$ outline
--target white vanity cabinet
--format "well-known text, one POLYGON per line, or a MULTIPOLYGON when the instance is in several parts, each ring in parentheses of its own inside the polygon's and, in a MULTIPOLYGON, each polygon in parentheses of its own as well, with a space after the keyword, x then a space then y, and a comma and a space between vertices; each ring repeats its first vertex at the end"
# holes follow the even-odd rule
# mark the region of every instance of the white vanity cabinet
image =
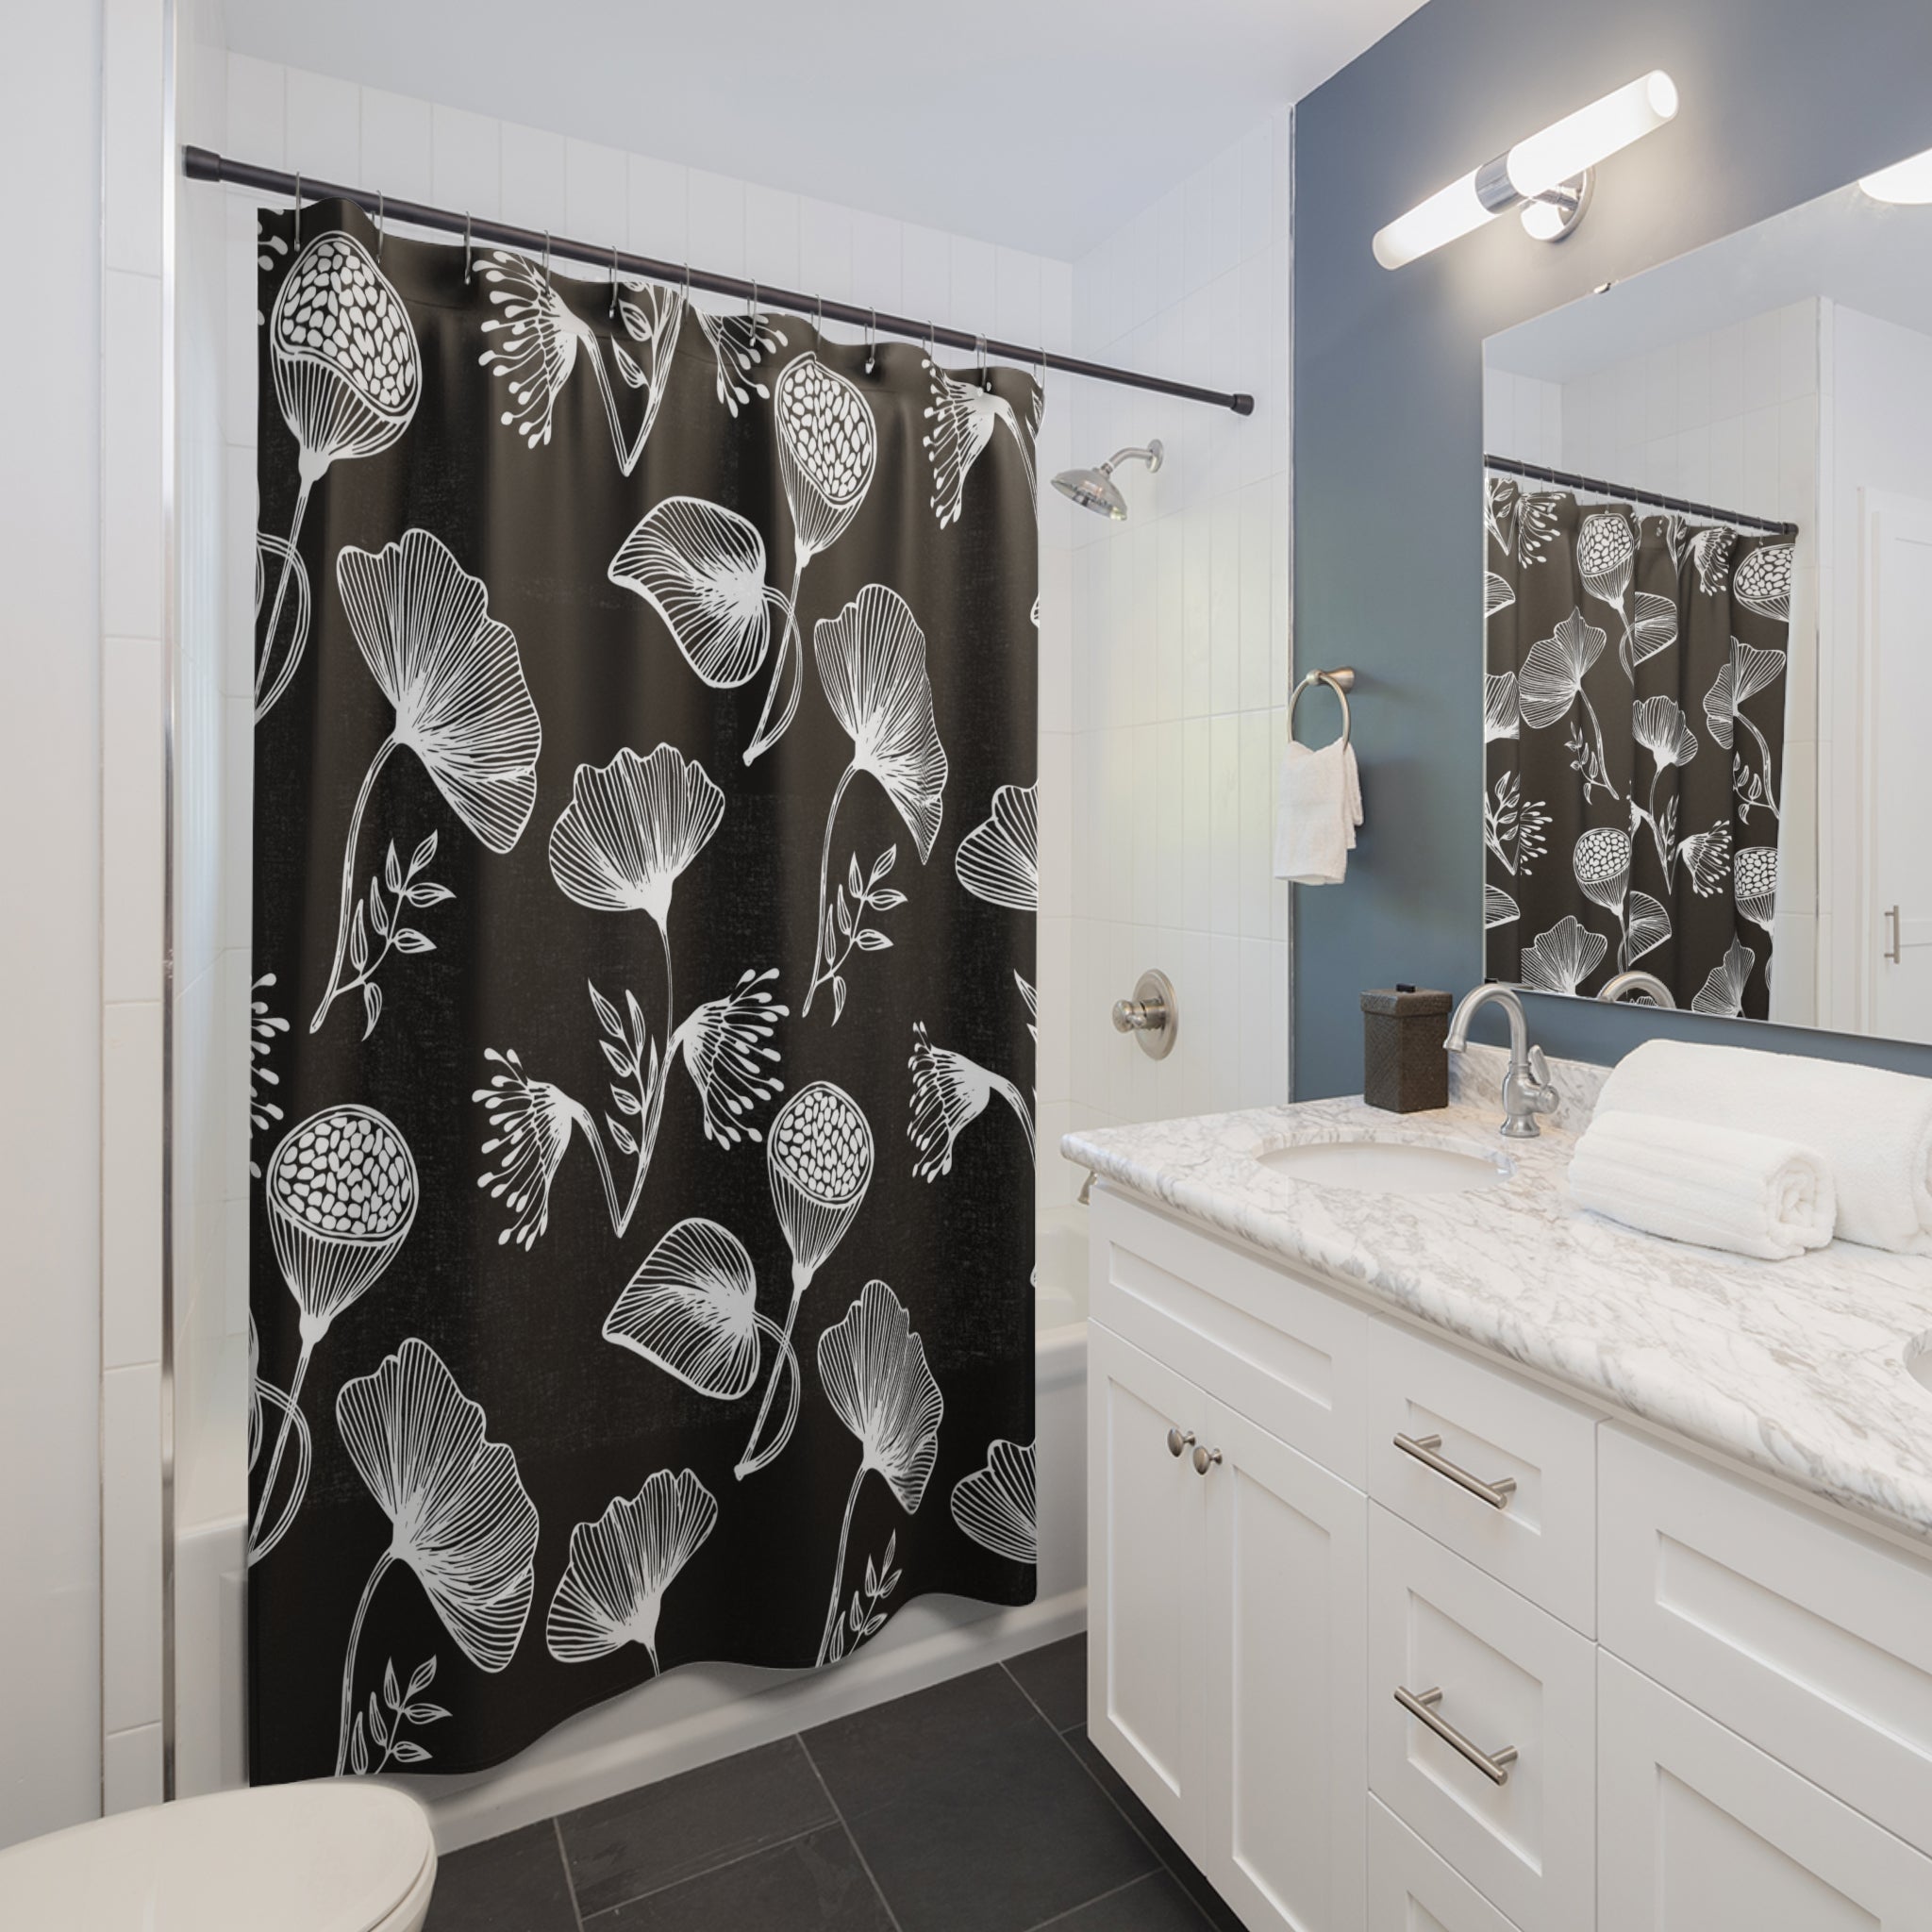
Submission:
POLYGON ((1369 1304, 1111 1190, 1095 1191, 1090 1245, 1090 1731, 1101 1750, 1254 1932, 1735 1932, 1932 1931, 1932 1559, 1865 1533, 1369 1304))

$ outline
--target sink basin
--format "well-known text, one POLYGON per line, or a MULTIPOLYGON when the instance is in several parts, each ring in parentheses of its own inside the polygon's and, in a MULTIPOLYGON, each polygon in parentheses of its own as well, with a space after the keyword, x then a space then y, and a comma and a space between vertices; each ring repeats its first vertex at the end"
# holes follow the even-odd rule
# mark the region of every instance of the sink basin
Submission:
POLYGON ((1415 1196, 1473 1191, 1500 1185, 1512 1171, 1505 1156, 1474 1153, 1444 1145, 1360 1139, 1290 1144, 1255 1157, 1260 1165, 1290 1177, 1324 1187, 1415 1196))

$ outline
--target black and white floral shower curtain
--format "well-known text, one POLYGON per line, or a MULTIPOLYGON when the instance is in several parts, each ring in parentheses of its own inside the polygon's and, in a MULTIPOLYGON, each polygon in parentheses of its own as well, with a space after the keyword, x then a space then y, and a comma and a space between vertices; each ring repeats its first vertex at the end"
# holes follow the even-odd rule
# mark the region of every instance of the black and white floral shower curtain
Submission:
POLYGON ((250 1660, 252 1778, 494 1765, 575 1711, 693 1658, 797 1667, 838 1660, 923 1591, 1020 1604, 1034 1595, 1032 1222, 1036 677, 1035 383, 1012 370, 941 372, 917 347, 830 345, 793 316, 701 313, 675 288, 567 279, 518 256, 387 239, 345 204, 261 216, 254 947, 250 1660))
POLYGON ((1524 488, 1507 476, 1486 477, 1485 879, 1486 976, 1586 997, 1627 967, 1656 974, 1681 1007, 1710 1014, 1767 1018, 1778 855, 1792 545, 1789 540, 1524 488))

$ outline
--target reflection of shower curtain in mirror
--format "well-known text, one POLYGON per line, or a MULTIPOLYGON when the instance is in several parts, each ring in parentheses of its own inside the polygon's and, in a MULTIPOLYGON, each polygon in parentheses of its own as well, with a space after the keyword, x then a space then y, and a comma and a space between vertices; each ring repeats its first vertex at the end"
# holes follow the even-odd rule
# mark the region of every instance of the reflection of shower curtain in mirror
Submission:
POLYGON ((1766 1018, 1776 891, 1792 544, 1787 540, 1524 489, 1507 477, 1486 477, 1485 876, 1486 976, 1590 997, 1618 972, 1634 967, 1661 978, 1679 1006, 1710 1014, 1766 1018))
POLYGON ((254 916, 250 1691, 250 1775, 472 1771, 499 1762, 574 1712, 694 1658, 803 1667, 845 1657, 922 1592, 1020 1604, 1034 1595, 1032 1218, 1037 558, 1033 380, 1008 369, 956 381, 914 348, 833 345, 792 316, 699 313, 675 289, 556 277, 518 257, 382 238, 354 208, 262 215, 254 916))

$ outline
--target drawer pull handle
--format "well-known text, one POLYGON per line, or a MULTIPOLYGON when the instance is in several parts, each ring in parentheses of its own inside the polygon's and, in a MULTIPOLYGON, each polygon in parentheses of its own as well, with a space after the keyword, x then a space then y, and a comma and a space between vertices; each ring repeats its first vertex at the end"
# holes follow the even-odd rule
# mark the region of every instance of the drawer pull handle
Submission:
POLYGON ((1393 1439, 1395 1447, 1498 1510, 1506 1509, 1518 1485, 1513 1477, 1501 1477, 1492 1482, 1481 1479, 1441 1455, 1441 1437, 1438 1434, 1416 1438, 1398 1432, 1393 1439))
POLYGON ((1441 1704, 1442 1693, 1439 1687, 1417 1693, 1398 1685, 1393 1693, 1396 1702, 1498 1787, 1508 1784, 1508 1767, 1517 1761, 1520 1753, 1514 1745, 1506 1745, 1487 1755, 1440 1715, 1436 1707, 1441 1704))
POLYGON ((1171 1456, 1178 1459, 1189 1447, 1194 1444, 1196 1440, 1192 1431, 1184 1432, 1176 1425, 1170 1427, 1166 1437, 1166 1445, 1171 1456))
POLYGON ((1210 1468, 1223 1462, 1223 1452, 1217 1448, 1211 1451, 1197 1445, 1193 1450, 1192 1462, 1196 1474, 1206 1477, 1210 1468))

